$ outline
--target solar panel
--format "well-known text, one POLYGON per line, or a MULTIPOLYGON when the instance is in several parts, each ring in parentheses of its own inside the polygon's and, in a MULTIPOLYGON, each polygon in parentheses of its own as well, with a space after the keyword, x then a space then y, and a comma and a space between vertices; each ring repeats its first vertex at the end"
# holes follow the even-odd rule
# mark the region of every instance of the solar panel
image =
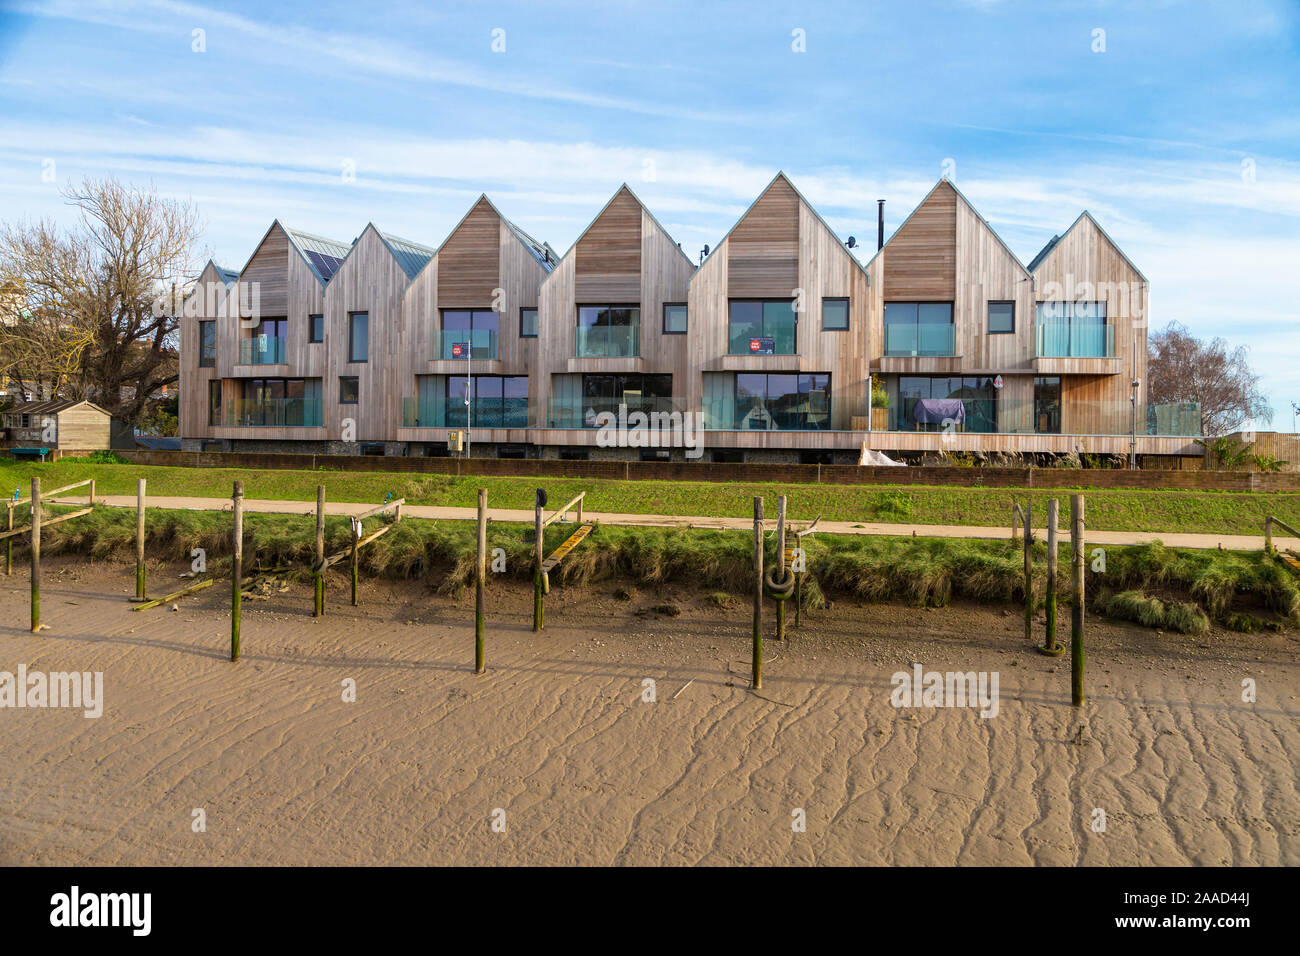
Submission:
POLYGON ((342 261, 339 257, 330 256, 310 249, 306 254, 311 264, 327 282, 337 270, 342 261))

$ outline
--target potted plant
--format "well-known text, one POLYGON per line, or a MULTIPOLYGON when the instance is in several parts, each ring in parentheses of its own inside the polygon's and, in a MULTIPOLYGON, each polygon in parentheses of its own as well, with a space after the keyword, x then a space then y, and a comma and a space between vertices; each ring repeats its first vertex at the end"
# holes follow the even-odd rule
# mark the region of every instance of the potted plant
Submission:
POLYGON ((883 386, 876 385, 872 387, 871 402, 871 426, 873 431, 887 431, 889 427, 889 418, 890 398, 883 386))

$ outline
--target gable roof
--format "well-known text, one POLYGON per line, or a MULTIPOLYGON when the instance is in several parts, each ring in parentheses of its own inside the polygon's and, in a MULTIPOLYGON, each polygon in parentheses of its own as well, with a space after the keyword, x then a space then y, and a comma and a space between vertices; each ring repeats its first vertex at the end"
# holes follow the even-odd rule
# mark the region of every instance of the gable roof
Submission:
POLYGON ((485 193, 481 193, 458 222, 448 233, 442 244, 435 251, 435 255, 439 252, 464 224, 480 203, 486 202, 489 208, 520 242, 536 262, 549 274, 558 262, 560 257, 548 243, 536 240, 512 221, 505 217, 485 193))
POLYGON ((376 234, 381 238, 400 267, 409 279, 413 279, 436 254, 436 249, 391 235, 375 227, 376 234))
MULTIPOLYGON (((816 218, 829 233, 838 239, 838 234, 825 220, 817 210, 803 195, 783 171, 778 171, 773 178, 759 193, 733 225, 711 250, 708 256, 701 262, 697 272, 708 262, 753 210, 756 205, 771 189, 779 181, 783 181, 794 193, 797 198, 816 218)), ((844 247, 845 254, 861 271, 866 272, 866 268, 848 248, 844 247)))
POLYGON ((1032 271, 1038 268, 1056 246, 1067 236, 1086 218, 1143 282, 1148 282, 1147 278, 1109 235, 1088 210, 1084 209, 1067 230, 1059 236, 1054 236, 1033 260, 1028 268, 1032 271))
POLYGON ((22 414, 26 415, 37 414, 57 414, 82 405, 86 405, 103 414, 111 417, 110 413, 101 407, 85 399, 51 399, 53 400, 36 401, 16 404, 5 410, 3 414, 22 414))
MULTIPOLYGON (((587 224, 562 257, 557 257, 555 264, 572 254, 578 244, 595 225, 614 202, 625 191, 651 219, 661 232, 672 241, 672 236, 625 181, 611 196, 591 221, 587 224)), ((677 250, 694 270, 696 265, 689 255, 682 250, 679 243, 675 243, 677 250)))
POLYGON ((988 221, 952 181, 945 176, 940 179, 894 231, 889 238, 866 263, 868 267, 899 234, 917 213, 941 187, 946 186, 951 189, 957 198, 974 214, 1026 276, 1032 278, 1031 271, 1010 248, 988 221))
MULTIPOLYGON (((208 264, 212 266, 217 273, 221 281, 228 287, 238 280, 239 275, 238 271, 224 267, 218 264, 213 260, 209 260, 208 264)), ((206 271, 206 267, 203 271, 206 271)))

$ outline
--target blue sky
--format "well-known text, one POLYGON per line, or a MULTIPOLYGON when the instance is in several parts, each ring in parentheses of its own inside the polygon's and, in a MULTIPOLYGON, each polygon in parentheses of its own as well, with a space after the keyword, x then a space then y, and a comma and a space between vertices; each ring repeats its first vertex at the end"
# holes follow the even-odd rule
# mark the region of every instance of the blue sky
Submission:
POLYGON ((955 182, 1025 262, 1087 207, 1151 280, 1151 325, 1181 320, 1197 334, 1248 346, 1277 413, 1273 426, 1291 429, 1290 402, 1300 398, 1300 3, 1290 0, 1104 2, 1007 0, 913 0, 835 4, 616 2, 378 4, 164 3, 157 0, 22 2, 0 2, 0 218, 49 217, 72 223, 57 190, 72 179, 109 174, 196 201, 206 222, 205 249, 223 264, 240 268, 273 217, 310 232, 350 241, 371 221, 400 236, 437 246, 482 191, 525 229, 565 251, 622 181, 628 182, 690 255, 721 237, 778 169, 783 169, 837 231, 874 247, 876 198, 885 198, 888 234, 950 166, 955 182), (804 53, 791 49, 802 30, 804 53))

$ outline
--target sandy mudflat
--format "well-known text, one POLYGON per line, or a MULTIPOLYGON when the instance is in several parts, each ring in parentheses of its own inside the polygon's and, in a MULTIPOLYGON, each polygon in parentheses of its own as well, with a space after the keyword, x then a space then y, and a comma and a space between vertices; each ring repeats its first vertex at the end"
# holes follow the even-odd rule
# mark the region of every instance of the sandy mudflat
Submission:
MULTIPOLYGON (((131 568, 51 561, 44 586, 45 633, 27 633, 27 569, 0 581, 0 670, 103 670, 107 705, 97 721, 67 710, 0 709, 0 864, 511 864, 1300 864, 1300 662, 1299 635, 1186 637, 1091 621, 1086 741, 1076 744, 1066 659, 1048 660, 1026 649, 1017 616, 972 606, 930 611, 843 603, 813 616, 785 647, 770 640, 762 697, 748 690, 748 608, 719 609, 684 588, 618 602, 607 585, 589 593, 553 591, 544 636, 531 634, 529 596, 513 586, 492 589, 487 676, 472 675, 472 594, 456 602, 416 585, 364 584, 362 608, 347 607, 341 578, 332 585, 329 617, 313 622, 305 586, 245 606, 243 661, 228 663, 228 591, 221 584, 168 610, 130 613, 131 568), (890 705, 890 675, 915 661, 929 669, 999 672, 1001 712, 983 720, 971 709, 897 709, 890 705), (1258 681, 1257 703, 1241 702, 1242 678, 1258 681), (657 703, 641 702, 643 678, 657 681, 657 703), (191 832, 192 809, 206 809, 207 832, 191 832), (356 680, 358 701, 341 701, 343 679, 356 680), (1106 833, 1090 830, 1094 807, 1106 812, 1106 833), (649 611, 665 601, 682 607, 678 618, 649 611), (493 809, 505 809, 506 833, 491 830, 493 809), (806 811, 806 833, 790 828, 794 808, 806 811)), ((177 578, 158 570, 153 582, 162 588, 177 578)))

